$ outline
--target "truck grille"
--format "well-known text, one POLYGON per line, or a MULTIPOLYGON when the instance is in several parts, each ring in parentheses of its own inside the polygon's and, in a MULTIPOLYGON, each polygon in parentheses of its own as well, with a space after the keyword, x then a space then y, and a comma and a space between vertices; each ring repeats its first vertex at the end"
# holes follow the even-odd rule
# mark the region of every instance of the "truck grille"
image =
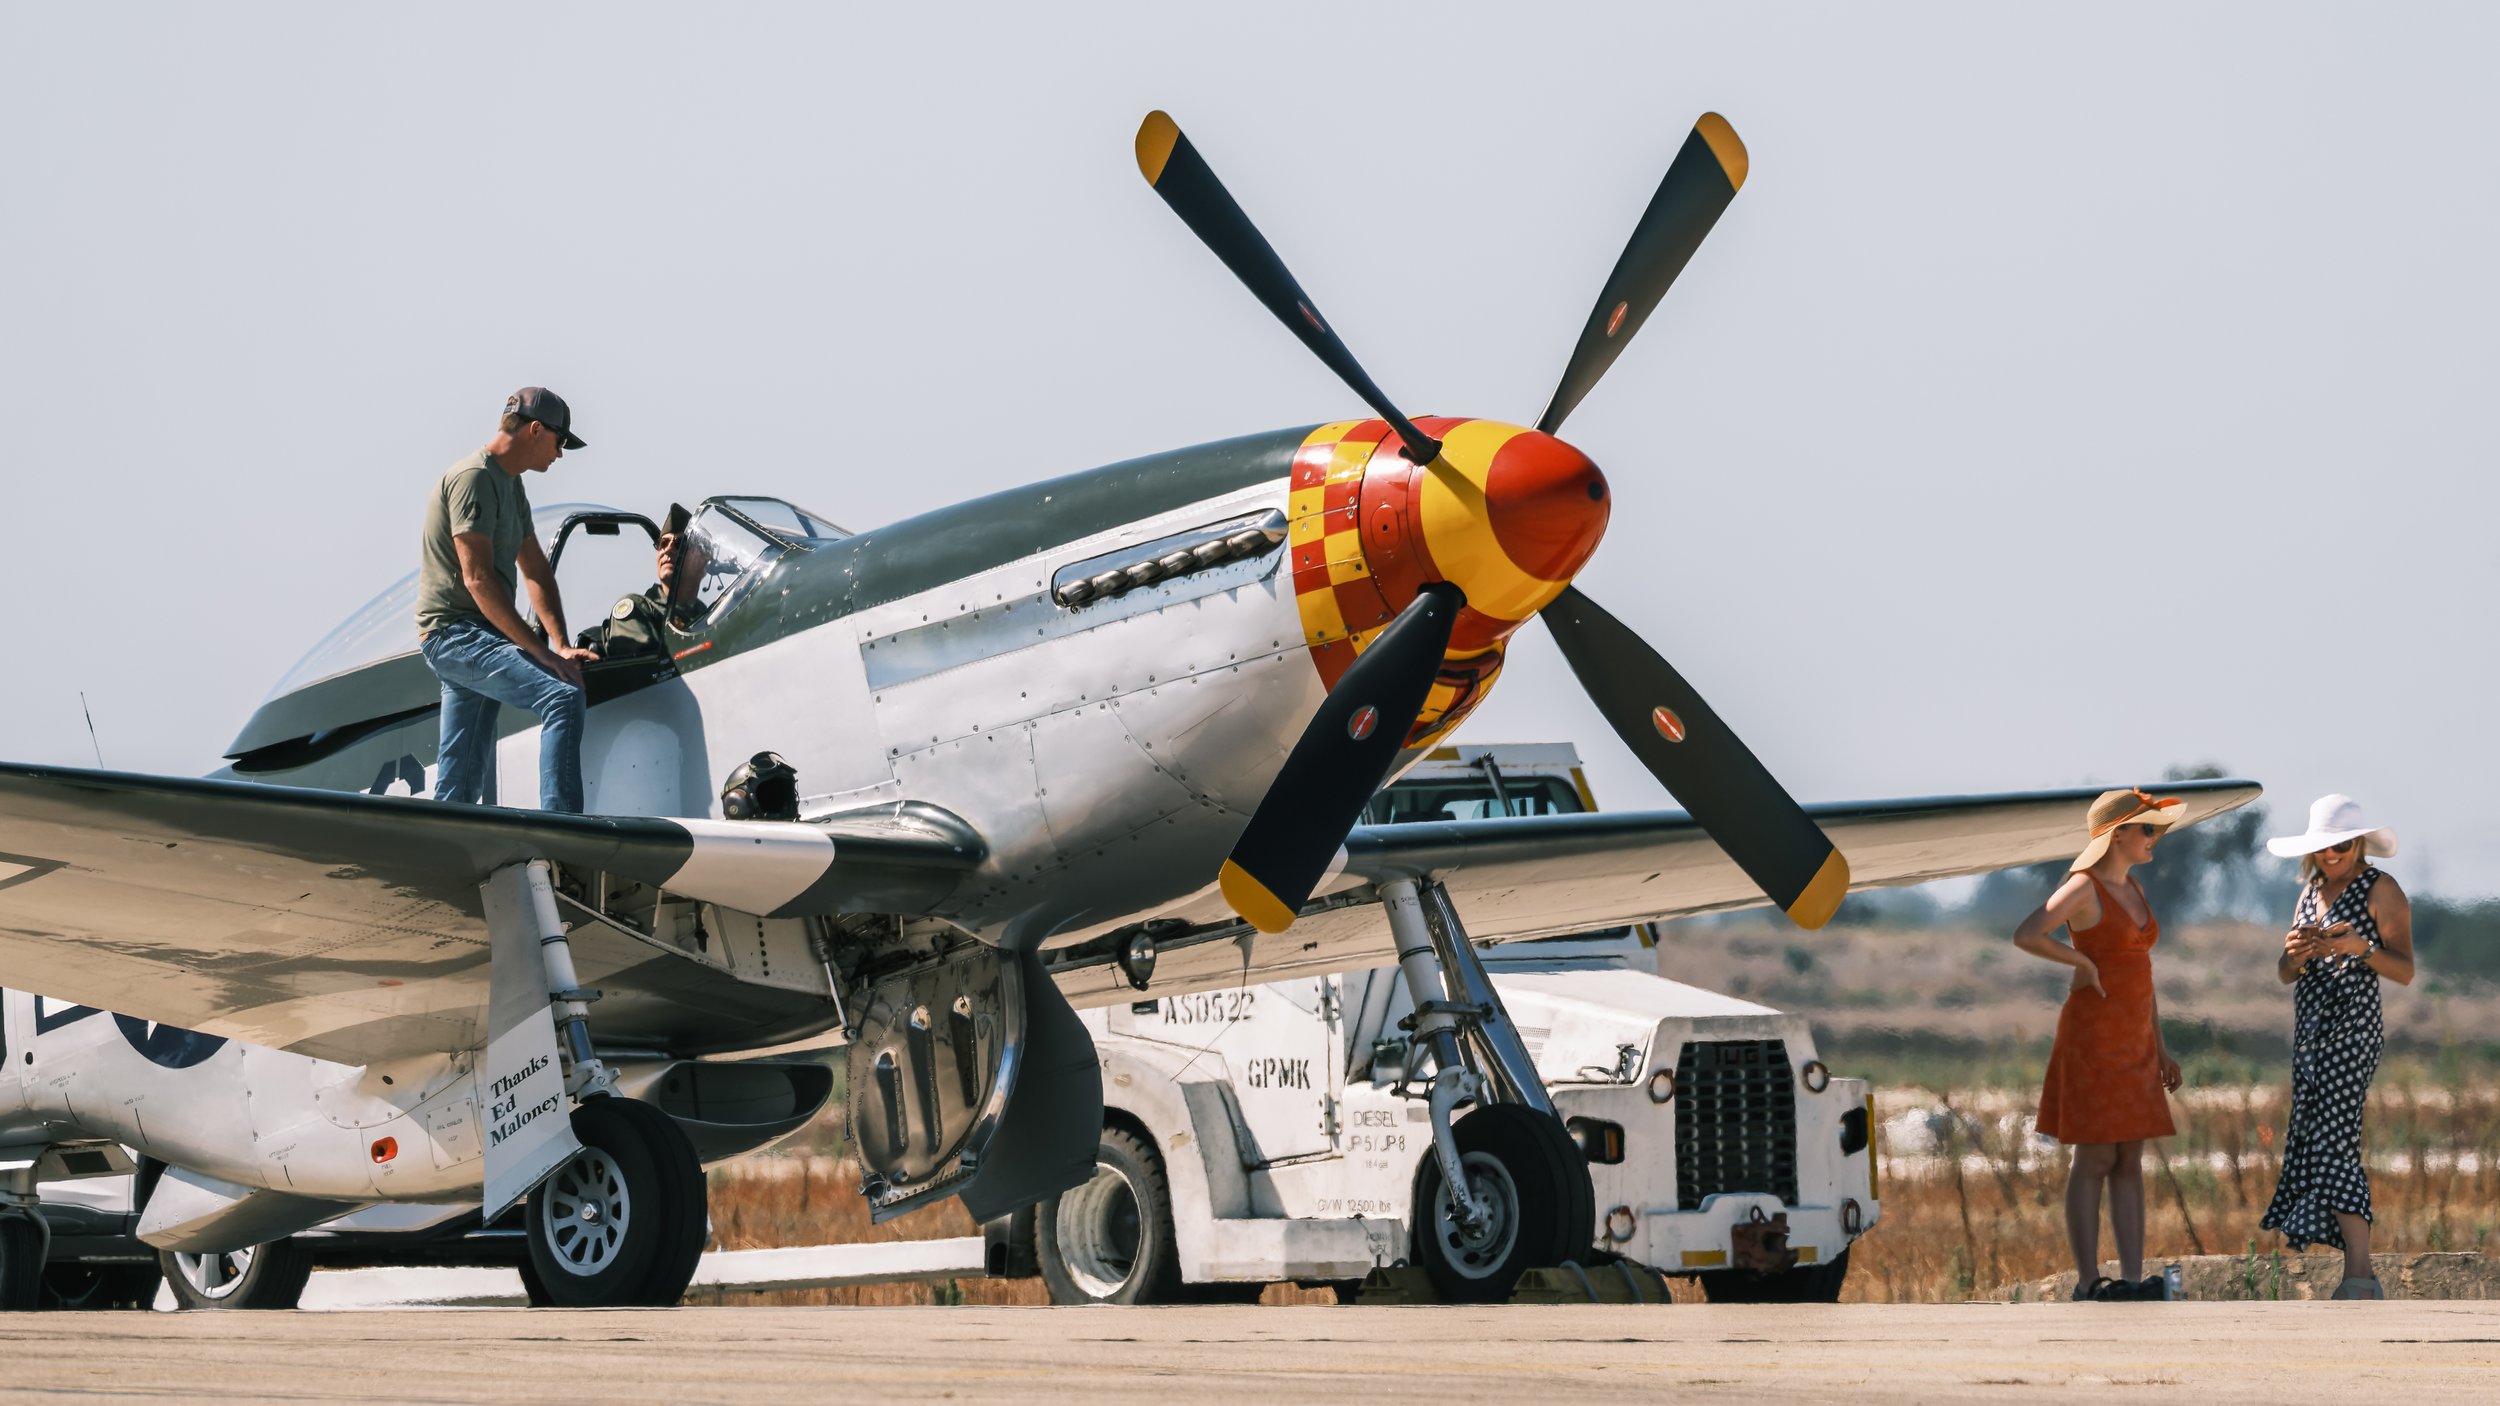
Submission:
POLYGON ((1682 1047, 1676 1070, 1676 1153, 1679 1209, 1696 1211, 1707 1196, 1731 1192, 1770 1193, 1784 1204, 1796 1205, 1798 1196, 1794 1075, 1783 1039, 1691 1042, 1682 1047))

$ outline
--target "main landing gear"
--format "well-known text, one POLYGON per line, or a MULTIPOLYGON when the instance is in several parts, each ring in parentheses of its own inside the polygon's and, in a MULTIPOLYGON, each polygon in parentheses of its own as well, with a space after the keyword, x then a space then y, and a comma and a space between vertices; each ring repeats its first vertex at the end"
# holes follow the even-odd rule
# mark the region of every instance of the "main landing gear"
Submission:
POLYGON ((570 1127, 581 1149, 546 1175, 527 1197, 524 1284, 532 1305, 575 1308, 666 1306, 678 1302, 691 1280, 708 1233, 707 1186, 698 1155, 684 1129, 662 1109, 615 1093, 612 1076, 596 1056, 588 1028, 588 1006, 600 993, 582 988, 554 902, 550 870, 544 861, 532 861, 490 874, 485 886, 516 885, 486 904, 490 926, 509 922, 521 932, 493 932, 497 952, 535 948, 541 956, 566 1094, 573 1103, 570 1127))
POLYGON ((1410 1231, 1414 1256, 1442 1298, 1456 1303, 1505 1300, 1524 1270, 1587 1258, 1594 1234, 1594 1192, 1584 1156, 1556 1114, 1539 1076, 1440 883, 1428 879, 1391 881, 1381 890, 1401 969, 1415 1003, 1413 1042, 1432 1056, 1434 1069, 1428 1107, 1433 1146, 1418 1170, 1410 1231))

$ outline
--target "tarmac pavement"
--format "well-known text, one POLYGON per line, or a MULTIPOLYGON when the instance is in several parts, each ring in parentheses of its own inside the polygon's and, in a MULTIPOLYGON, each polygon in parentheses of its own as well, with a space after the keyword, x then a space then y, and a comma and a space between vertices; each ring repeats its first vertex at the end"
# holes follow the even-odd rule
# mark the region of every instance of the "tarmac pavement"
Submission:
POLYGON ((1211 1402, 1220 1400, 1510 1402, 1673 1393, 1677 1400, 1978 1401, 2195 1399, 2204 1403, 2330 1400, 2490 1402, 2500 1379, 2500 1303, 2267 1303, 1413 1308, 689 1308, 592 1312, 481 1310, 300 1313, 0 1314, 0 1402, 445 1403, 612 1401, 766 1406, 845 1401, 1211 1402))

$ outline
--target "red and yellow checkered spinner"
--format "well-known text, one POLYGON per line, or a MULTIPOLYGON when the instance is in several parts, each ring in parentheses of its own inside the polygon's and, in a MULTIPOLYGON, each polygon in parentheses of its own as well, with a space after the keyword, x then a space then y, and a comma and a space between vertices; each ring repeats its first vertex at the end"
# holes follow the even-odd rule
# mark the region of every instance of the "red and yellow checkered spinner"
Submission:
POLYGON ((1609 522, 1610 498, 1604 475, 1582 452, 1550 434, 1497 421, 1425 417, 1415 427, 1441 442, 1441 454, 1428 465, 1410 461, 1396 432, 1380 419, 1331 423, 1313 431, 1296 454, 1289 507, 1292 577, 1306 645, 1324 684, 1333 689, 1361 651, 1433 581, 1455 583, 1466 596, 1426 703, 1405 741, 1408 746, 1427 746, 1456 727, 1481 702, 1502 667, 1506 642, 1514 631, 1557 597, 1594 552, 1609 522))

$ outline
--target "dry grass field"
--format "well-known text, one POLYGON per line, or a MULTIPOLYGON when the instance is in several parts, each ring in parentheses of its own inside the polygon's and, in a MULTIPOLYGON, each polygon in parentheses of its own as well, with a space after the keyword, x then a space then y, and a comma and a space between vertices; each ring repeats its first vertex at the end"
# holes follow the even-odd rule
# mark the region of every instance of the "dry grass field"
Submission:
MULTIPOLYGON (((1923 1133, 1918 1155, 1896 1154, 1883 1173, 1881 1222, 1854 1254, 1846 1298, 1860 1301, 1949 1302, 2071 1268, 2063 1224, 2064 1151, 2029 1135, 2030 1092, 1891 1090, 1879 1105, 1897 1110, 1887 1122, 1888 1142, 1899 1150, 1905 1124, 1923 1133)), ((2400 1075, 2375 1088, 2364 1123, 2375 1210, 2374 1252, 2500 1252, 2500 1092, 2417 1082, 2400 1075)), ((2257 1229, 2279 1175, 2288 1090, 2246 1087, 2190 1090, 2172 1103, 2179 1136, 2151 1145, 2146 1157, 2148 1265, 2189 1255, 2274 1256, 2281 1237, 2257 1229)), ((2115 1255, 2104 1225, 2102 1255, 2115 1255)))

